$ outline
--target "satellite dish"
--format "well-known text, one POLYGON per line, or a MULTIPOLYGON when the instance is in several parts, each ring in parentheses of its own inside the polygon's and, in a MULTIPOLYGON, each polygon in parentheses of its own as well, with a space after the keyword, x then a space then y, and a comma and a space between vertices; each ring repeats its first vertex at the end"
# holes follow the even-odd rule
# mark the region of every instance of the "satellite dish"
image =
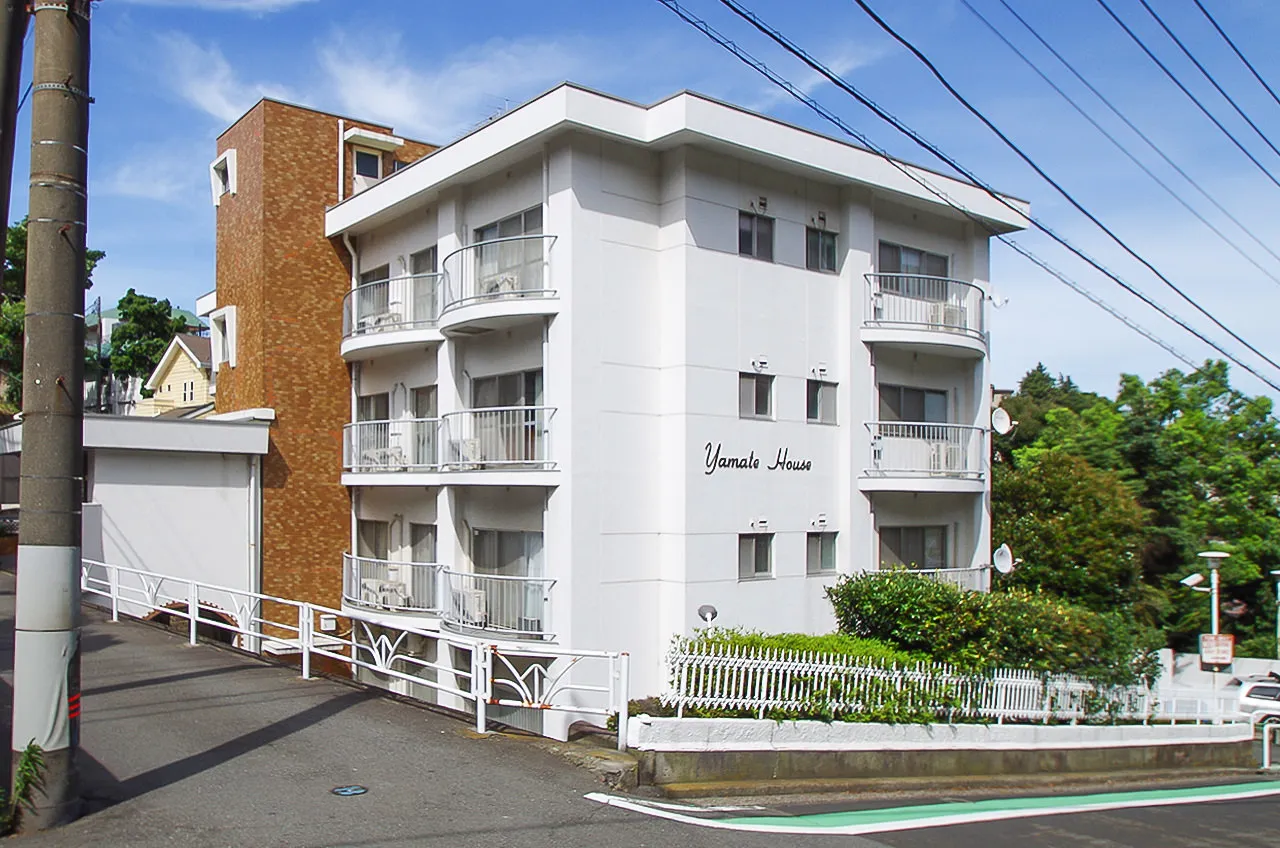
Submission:
POLYGON ((1013 557, 1011 550, 1007 544, 1003 544, 993 553, 993 564, 996 570, 1003 574, 1007 574, 1011 572, 1016 564, 1013 557))
POLYGON ((1010 432, 1017 426, 1017 422, 1013 421, 1006 410, 1000 407, 996 407, 991 414, 991 422, 993 430, 1000 435, 1006 435, 1010 432))

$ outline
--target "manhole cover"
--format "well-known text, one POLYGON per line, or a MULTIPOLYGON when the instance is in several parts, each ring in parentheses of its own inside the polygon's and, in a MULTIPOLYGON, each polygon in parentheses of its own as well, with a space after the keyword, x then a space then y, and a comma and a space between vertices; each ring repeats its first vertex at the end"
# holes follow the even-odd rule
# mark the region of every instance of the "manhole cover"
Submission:
POLYGON ((345 797, 356 796, 365 794, 369 791, 366 787, 359 785, 347 785, 335 787, 331 790, 332 794, 345 797))

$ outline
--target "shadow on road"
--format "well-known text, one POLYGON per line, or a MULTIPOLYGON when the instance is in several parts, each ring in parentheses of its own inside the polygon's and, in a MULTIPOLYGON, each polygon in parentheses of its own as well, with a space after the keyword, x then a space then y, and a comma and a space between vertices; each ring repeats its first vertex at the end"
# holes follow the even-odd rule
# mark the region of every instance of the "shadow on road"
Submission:
POLYGON ((254 666, 245 665, 197 670, 175 674, 147 678, 109 685, 100 686, 82 690, 82 696, 91 696, 151 686, 159 686, 199 678, 231 673, 237 673, 253 670, 254 666))

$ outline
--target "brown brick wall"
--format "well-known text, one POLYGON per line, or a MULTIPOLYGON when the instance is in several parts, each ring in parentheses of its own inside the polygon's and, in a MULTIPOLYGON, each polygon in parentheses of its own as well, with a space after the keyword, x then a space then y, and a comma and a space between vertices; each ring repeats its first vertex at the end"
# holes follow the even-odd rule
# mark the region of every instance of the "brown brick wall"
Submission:
MULTIPOLYGON (((268 406, 276 411, 269 452, 263 463, 262 592, 337 607, 341 596, 341 562, 350 540, 350 495, 341 482, 341 437, 350 412, 350 374, 340 355, 343 298, 349 287, 350 261, 340 240, 329 240, 323 235, 325 209, 337 202, 338 117, 268 100, 261 102, 219 139, 219 152, 236 147, 239 173, 236 197, 225 198, 218 212, 217 281, 219 306, 236 304, 238 325, 237 368, 218 372, 217 412, 268 406)), ((429 146, 409 142, 393 155, 408 162, 432 150, 429 146)), ((346 124, 389 134, 391 128, 347 120, 346 124)), ((348 155, 348 193, 352 157, 348 155)))

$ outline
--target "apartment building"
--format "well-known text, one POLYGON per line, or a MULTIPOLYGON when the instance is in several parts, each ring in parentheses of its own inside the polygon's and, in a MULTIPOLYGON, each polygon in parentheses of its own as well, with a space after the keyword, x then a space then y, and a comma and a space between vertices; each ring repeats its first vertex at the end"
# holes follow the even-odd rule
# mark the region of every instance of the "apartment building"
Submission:
MULTIPOLYGON (((281 288, 274 301, 240 309, 240 369, 244 366, 248 320, 306 327, 291 371, 266 377, 307 396, 290 425, 311 432, 306 472, 325 485, 325 507, 292 502, 293 522, 306 522, 308 579, 340 591, 345 608, 380 613, 389 629, 406 623, 487 640, 630 651, 634 695, 657 694, 665 684, 662 659, 672 635, 703 625, 822 632, 834 625, 824 590, 841 575, 900 565, 982 587, 990 564, 988 237, 1024 227, 1028 204, 1010 197, 1007 206, 967 183, 908 165, 904 167, 969 210, 979 224, 948 206, 893 165, 864 149, 688 92, 645 107, 566 83, 349 197, 324 213, 324 235, 349 250, 352 262, 324 241, 326 297, 302 302, 291 288, 304 269, 282 256, 268 278, 281 288), (341 451, 330 437, 343 417, 341 451)), ((281 344, 258 326, 258 349, 281 344)), ((219 304, 223 300, 220 209, 219 304)), ((219 145, 240 145, 233 129, 219 145)))

